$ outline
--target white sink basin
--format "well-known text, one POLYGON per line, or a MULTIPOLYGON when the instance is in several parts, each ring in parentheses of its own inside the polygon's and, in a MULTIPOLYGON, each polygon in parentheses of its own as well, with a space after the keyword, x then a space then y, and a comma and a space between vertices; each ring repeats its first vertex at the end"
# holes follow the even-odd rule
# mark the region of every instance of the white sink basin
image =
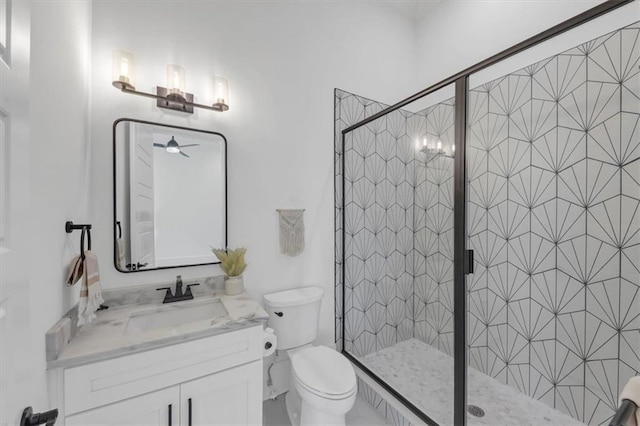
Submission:
POLYGON ((156 309, 133 313, 130 317, 125 328, 124 334, 128 334, 144 332, 149 330, 165 328, 174 328, 184 324, 227 316, 228 314, 222 303, 215 298, 214 300, 179 302, 172 304, 168 304, 156 309))

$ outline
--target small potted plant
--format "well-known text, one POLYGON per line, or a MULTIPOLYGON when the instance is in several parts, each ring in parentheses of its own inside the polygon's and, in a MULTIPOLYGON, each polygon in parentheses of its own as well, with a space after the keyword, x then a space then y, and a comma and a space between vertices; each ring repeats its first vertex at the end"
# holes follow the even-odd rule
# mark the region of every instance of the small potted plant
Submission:
POLYGON ((212 248, 212 250, 215 255, 221 262, 220 267, 227 276, 225 283, 225 293, 228 295, 237 295, 243 292, 244 290, 242 274, 247 266, 244 259, 246 248, 241 247, 236 249, 218 249, 212 248))

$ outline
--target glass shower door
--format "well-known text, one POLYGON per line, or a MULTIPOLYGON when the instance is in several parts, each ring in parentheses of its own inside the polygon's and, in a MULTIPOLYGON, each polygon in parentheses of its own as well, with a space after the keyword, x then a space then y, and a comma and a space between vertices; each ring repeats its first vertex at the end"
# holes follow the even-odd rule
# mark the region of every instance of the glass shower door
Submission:
MULTIPOLYGON (((343 273, 344 308, 343 321, 345 354, 358 365, 369 371, 429 424, 449 424, 453 422, 453 357, 454 353, 453 294, 453 189, 454 117, 453 87, 449 86, 415 102, 344 132, 343 154, 344 192, 342 203, 344 248, 343 273)), ((387 106, 343 92, 336 105, 339 117, 349 118, 356 111, 360 119, 387 106)))

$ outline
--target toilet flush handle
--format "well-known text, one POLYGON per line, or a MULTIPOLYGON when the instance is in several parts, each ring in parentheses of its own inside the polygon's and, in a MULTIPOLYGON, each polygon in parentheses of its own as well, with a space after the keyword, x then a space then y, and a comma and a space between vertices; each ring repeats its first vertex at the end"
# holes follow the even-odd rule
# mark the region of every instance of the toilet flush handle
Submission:
POLYGON ((283 312, 275 312, 273 313, 279 317, 282 317, 283 316, 283 312))

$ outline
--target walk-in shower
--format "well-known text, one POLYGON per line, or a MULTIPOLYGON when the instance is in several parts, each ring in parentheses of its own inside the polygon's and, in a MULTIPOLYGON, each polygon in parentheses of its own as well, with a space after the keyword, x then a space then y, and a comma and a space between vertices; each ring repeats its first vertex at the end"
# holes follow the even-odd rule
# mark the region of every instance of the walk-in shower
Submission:
POLYGON ((618 405, 619 392, 629 378, 640 373, 640 24, 594 13, 589 18, 608 21, 586 27, 587 14, 568 24, 565 32, 545 34, 535 49, 516 48, 504 62, 490 61, 393 107, 337 89, 335 98, 336 191, 336 333, 341 350, 363 370, 429 424, 608 424, 618 405))

